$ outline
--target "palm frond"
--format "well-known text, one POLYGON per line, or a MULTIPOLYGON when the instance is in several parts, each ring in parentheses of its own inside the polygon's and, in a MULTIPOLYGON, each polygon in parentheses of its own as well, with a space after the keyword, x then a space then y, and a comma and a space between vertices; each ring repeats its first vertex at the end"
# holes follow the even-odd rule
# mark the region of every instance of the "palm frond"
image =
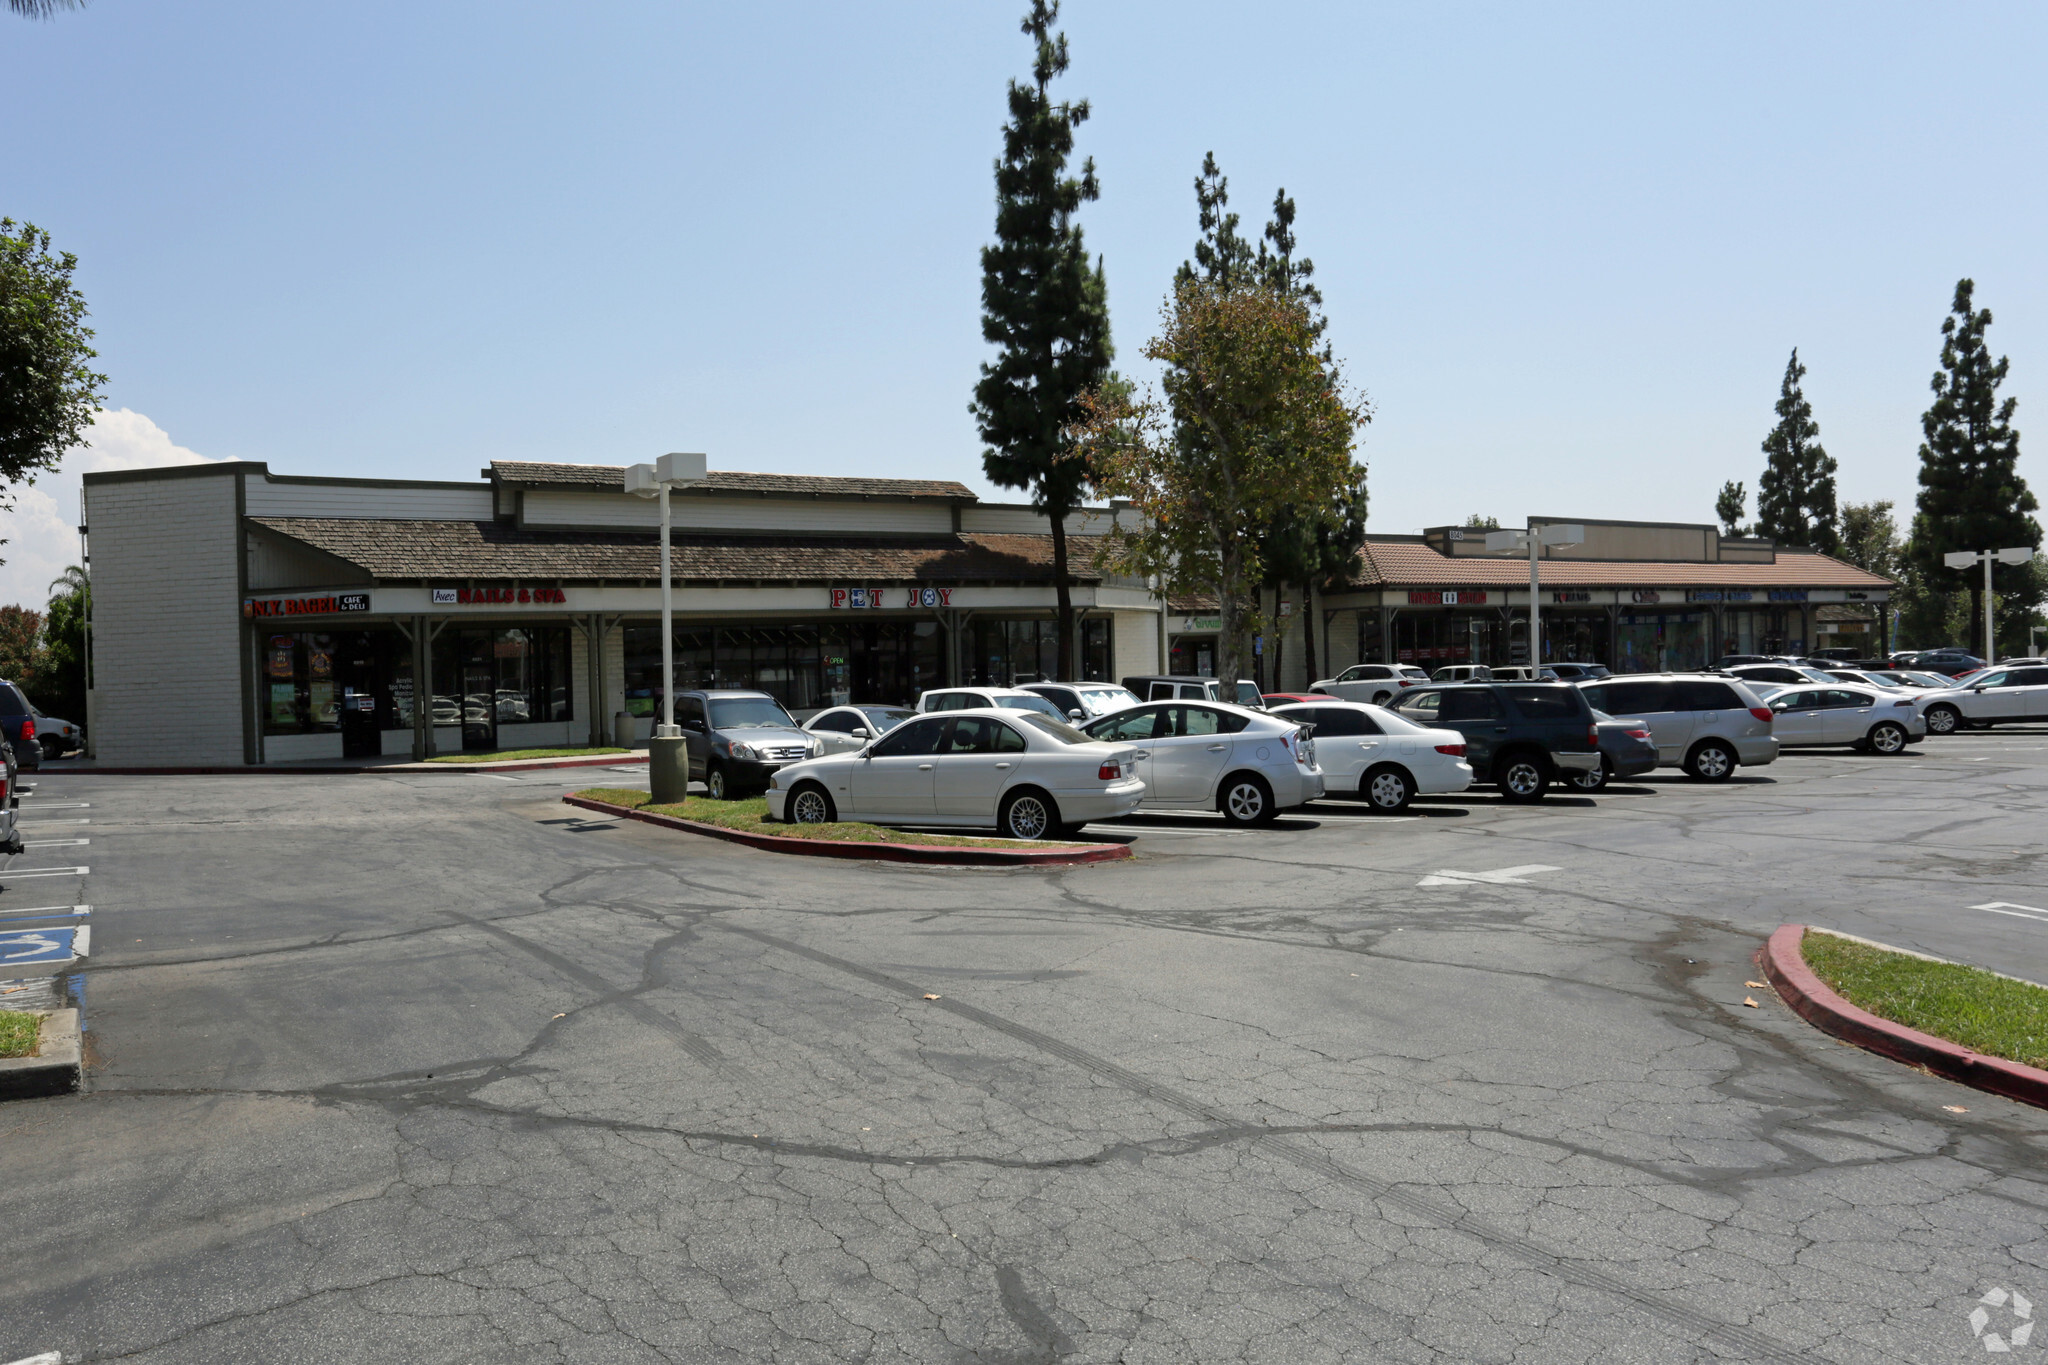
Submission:
POLYGON ((17 15, 37 19, 52 19, 58 11, 83 8, 86 0, 7 0, 8 8, 17 15))

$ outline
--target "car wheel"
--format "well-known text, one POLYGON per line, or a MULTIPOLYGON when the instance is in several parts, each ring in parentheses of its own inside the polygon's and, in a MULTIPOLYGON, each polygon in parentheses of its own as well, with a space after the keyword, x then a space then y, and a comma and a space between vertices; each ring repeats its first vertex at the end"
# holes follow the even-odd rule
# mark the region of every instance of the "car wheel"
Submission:
POLYGON ((1518 752, 1509 755, 1500 765, 1497 785, 1505 800, 1517 803, 1530 803, 1542 800, 1551 781, 1547 765, 1541 757, 1529 752, 1518 752))
POLYGON ((835 804, 826 789, 813 781, 799 784, 791 793, 785 806, 789 823, 804 824, 836 823, 837 816, 835 804))
POLYGON ((1391 694, 1383 691, 1375 694, 1372 699, 1372 704, 1385 706, 1391 700, 1391 694))
POLYGON ((1709 741, 1696 746, 1688 755, 1684 764, 1684 771, 1695 780, 1715 782, 1725 781, 1731 776, 1737 764, 1736 755, 1719 741, 1709 741))
POLYGON ((1867 743, 1870 750, 1880 755, 1894 755, 1903 752, 1908 745, 1910 737, 1904 727, 1892 722, 1883 722, 1872 728, 1867 738, 1867 743))
POLYGON ((1022 840, 1039 840, 1055 835, 1061 826, 1057 809, 1050 797, 1034 789, 1026 789, 1013 792, 1004 797, 998 812, 998 829, 1005 837, 1022 840))
POLYGON ((1602 790, 1608 783, 1612 775, 1612 767, 1608 759, 1603 754, 1600 766, 1591 772, 1573 773, 1569 780, 1569 784, 1579 790, 1591 792, 1602 790))
POLYGON ((1263 778, 1251 773, 1239 773, 1226 778, 1219 790, 1218 807, 1227 822, 1236 825, 1249 825, 1266 822, 1276 818, 1278 813, 1270 787, 1263 778))
POLYGON ((1926 723, 1930 734, 1947 735, 1955 733, 1961 726, 1961 714, 1954 708, 1945 704, 1928 708, 1925 714, 1926 723))
POLYGON ((61 758, 63 753, 63 745, 61 740, 41 741, 40 745, 44 759, 53 760, 61 758))
POLYGON ((1396 813, 1408 808, 1413 795, 1413 782, 1408 773, 1395 765, 1383 765, 1366 772, 1361 784, 1361 793, 1374 813, 1396 813))
POLYGON ((714 763, 707 765, 705 782, 708 796, 714 800, 723 801, 731 799, 732 794, 729 778, 722 765, 714 763))

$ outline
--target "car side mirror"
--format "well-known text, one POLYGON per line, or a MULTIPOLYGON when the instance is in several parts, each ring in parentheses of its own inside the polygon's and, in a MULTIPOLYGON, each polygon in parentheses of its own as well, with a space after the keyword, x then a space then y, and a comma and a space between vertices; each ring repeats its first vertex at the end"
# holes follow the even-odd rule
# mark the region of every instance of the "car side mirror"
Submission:
POLYGON ((853 737, 865 740, 873 737, 872 733, 867 727, 855 727, 849 732, 853 737))
POLYGON ((1080 720, 1084 718, 1084 714, 1082 710, 1078 709, 1070 709, 1067 714, 1070 719, 1076 720, 1080 720))

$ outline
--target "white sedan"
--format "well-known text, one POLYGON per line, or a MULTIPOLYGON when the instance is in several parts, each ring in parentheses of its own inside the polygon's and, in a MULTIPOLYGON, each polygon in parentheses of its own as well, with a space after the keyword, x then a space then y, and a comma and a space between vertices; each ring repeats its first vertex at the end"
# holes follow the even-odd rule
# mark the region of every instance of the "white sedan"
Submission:
POLYGON ((918 714, 909 708, 870 704, 836 706, 820 712, 804 723, 802 728, 820 740, 825 753, 852 752, 865 747, 870 740, 918 714))
POLYGON ((1198 809, 1219 811, 1231 824, 1246 825, 1270 821, 1281 811, 1324 796, 1325 783, 1311 736, 1298 720, 1283 720, 1268 712, 1225 703, 1189 700, 1151 702, 1091 721, 1082 728, 1097 739, 1134 745, 1146 791, 1143 805, 1148 809, 1198 809))
POLYGON ((1316 757, 1330 793, 1357 792, 1376 813, 1396 813, 1406 808, 1415 794, 1454 794, 1469 789, 1474 775, 1465 758, 1465 737, 1460 731, 1425 727, 1379 706, 1333 701, 1274 708, 1275 716, 1311 725, 1316 757))
POLYGON ((1049 839, 1091 821, 1117 819, 1134 811, 1146 793, 1131 746, 1099 742, 1061 720, 1032 711, 983 708, 923 716, 904 722, 856 752, 829 755, 792 764, 774 772, 766 798, 772 820, 812 824, 846 820, 888 825, 992 827, 1007 838, 1049 839))
POLYGON ((1773 713, 1772 733, 1782 748, 1844 746, 1886 755, 1901 754, 1911 742, 1928 735, 1927 697, 1839 684, 1833 687, 1789 686, 1765 692, 1764 701, 1773 713))

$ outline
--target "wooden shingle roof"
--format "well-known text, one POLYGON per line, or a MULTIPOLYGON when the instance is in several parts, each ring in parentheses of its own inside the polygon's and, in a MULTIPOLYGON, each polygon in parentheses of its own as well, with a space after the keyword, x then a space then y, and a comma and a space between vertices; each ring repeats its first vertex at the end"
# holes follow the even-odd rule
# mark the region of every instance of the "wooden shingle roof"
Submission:
MULTIPOLYGON (((250 517, 250 524, 303 543, 385 580, 480 579, 659 581, 658 536, 648 533, 523 529, 501 522, 276 517, 250 517)), ((693 532, 672 537, 673 572, 678 580, 847 583, 906 582, 1051 582, 1051 536, 969 533, 900 537, 757 535, 693 532)), ((1091 567, 1098 538, 1069 536, 1070 566, 1076 582, 1101 582, 1101 575, 1091 567)))
MULTIPOLYGON (((1774 563, 1685 562, 1548 559, 1541 561, 1540 579, 1545 588, 1639 587, 1884 589, 1893 586, 1889 580, 1818 552, 1779 549, 1774 563)), ((1362 553, 1359 580, 1361 587, 1527 587, 1528 559, 1516 556, 1445 556, 1420 540, 1368 538, 1362 553)))

